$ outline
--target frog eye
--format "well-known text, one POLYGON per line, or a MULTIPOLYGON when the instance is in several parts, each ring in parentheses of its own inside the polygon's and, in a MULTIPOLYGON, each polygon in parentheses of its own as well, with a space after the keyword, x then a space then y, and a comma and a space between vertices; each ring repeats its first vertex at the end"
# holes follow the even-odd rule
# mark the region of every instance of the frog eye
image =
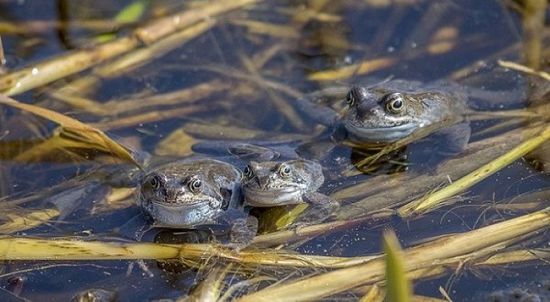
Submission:
POLYGON ((386 110, 390 112, 395 114, 401 112, 401 111, 404 107, 404 98, 402 94, 400 93, 393 93, 386 96, 384 101, 385 103, 386 110))
POLYGON ((279 167, 278 172, 280 176, 284 178, 289 177, 291 173, 291 169, 288 165, 284 164, 281 164, 279 167))
POLYGON ((243 173, 245 177, 245 178, 249 179, 253 178, 254 174, 254 173, 251 167, 250 166, 246 166, 243 171, 243 173))
POLYGON ((346 98, 346 102, 350 108, 351 107, 354 106, 355 102, 355 96, 352 88, 347 94, 346 98))
POLYGON ((162 182, 162 181, 159 176, 153 176, 148 180, 148 184, 150 185, 153 190, 157 190, 160 189, 162 182))
POLYGON ((188 185, 189 189, 192 193, 199 193, 202 186, 202 181, 199 179, 194 179, 190 181, 188 185))

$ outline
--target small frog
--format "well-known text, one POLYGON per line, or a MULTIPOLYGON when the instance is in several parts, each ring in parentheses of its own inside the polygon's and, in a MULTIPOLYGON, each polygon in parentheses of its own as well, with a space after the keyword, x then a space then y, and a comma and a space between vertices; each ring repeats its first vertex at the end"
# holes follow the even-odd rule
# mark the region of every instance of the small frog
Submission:
POLYGON ((307 212, 300 216, 298 223, 309 223, 324 220, 338 208, 338 203, 329 199, 329 197, 316 191, 324 184, 324 177, 322 168, 320 164, 314 161, 303 159, 293 159, 279 162, 275 161, 256 162, 252 161, 244 170, 244 178, 242 187, 245 198, 245 204, 254 207, 269 207, 307 203, 311 208, 307 212))

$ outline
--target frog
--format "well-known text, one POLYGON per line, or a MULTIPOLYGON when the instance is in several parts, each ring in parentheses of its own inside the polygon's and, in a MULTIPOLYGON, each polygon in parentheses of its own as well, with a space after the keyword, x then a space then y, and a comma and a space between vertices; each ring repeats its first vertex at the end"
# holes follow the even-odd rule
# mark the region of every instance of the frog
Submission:
POLYGON ((348 92, 346 98, 348 109, 344 114, 341 121, 349 140, 360 143, 368 143, 389 144, 422 132, 425 135, 437 132, 448 136, 449 149, 455 151, 462 150, 468 142, 471 132, 467 116, 470 111, 466 103, 468 92, 457 84, 451 82, 439 81, 428 83, 400 80, 391 80, 370 86, 354 86, 348 92))
POLYGON ((202 159, 192 159, 170 162, 159 166, 145 173, 139 181, 137 203, 142 210, 153 222, 153 227, 176 229, 196 229, 212 226, 224 226, 230 228, 230 241, 226 246, 243 247, 252 241, 257 229, 257 221, 246 213, 242 205, 242 196, 240 188, 240 183, 242 175, 241 171, 233 165, 216 159, 206 158, 202 159))
POLYGON ((324 89, 318 92, 311 93, 296 102, 298 110, 318 125, 324 126, 325 130, 321 135, 314 137, 298 146, 297 151, 301 157, 321 161, 332 158, 349 158, 349 161, 332 161, 331 164, 348 166, 336 170, 346 170, 349 176, 356 173, 373 174, 391 174, 411 170, 424 172, 431 171, 444 159, 462 152, 468 144, 471 134, 469 116, 472 111, 467 101, 480 92, 470 87, 466 87, 450 81, 440 80, 425 83, 411 80, 395 79, 388 79, 368 84, 355 84, 324 89), (413 142, 428 144, 428 148, 415 149, 412 153, 408 147, 413 142))
POLYGON ((300 158, 294 159, 275 161, 267 161, 261 162, 251 161, 243 171, 244 176, 242 186, 245 205, 257 208, 264 208, 291 205, 308 204, 310 208, 306 212, 301 214, 295 223, 295 227, 324 221, 339 208, 339 204, 317 190, 324 184, 323 168, 318 162, 300 158))

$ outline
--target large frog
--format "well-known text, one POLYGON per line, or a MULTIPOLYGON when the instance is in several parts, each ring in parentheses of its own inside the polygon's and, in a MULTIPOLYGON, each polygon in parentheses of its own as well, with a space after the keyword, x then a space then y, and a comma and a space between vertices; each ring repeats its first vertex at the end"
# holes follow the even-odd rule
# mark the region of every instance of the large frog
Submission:
POLYGON ((447 134, 452 134, 452 141, 453 147, 461 148, 469 141, 470 131, 465 115, 468 110, 466 104, 466 93, 459 85, 441 81, 425 84, 413 81, 393 80, 367 87, 354 87, 349 90, 346 100, 349 108, 342 118, 342 122, 350 140, 361 143, 365 142, 384 143, 390 143, 402 139, 422 130, 427 130, 427 134, 438 131, 443 131, 447 134))
POLYGON ((252 240, 258 224, 243 211, 242 198, 240 191, 241 172, 231 164, 212 159, 200 159, 198 160, 184 160, 168 163, 153 169, 142 177, 139 183, 139 192, 138 203, 144 212, 151 217, 154 222, 154 226, 169 228, 184 228, 191 229, 207 225, 225 225, 230 228, 231 243, 245 245, 252 240))
POLYGON ((245 198, 245 204, 254 207, 271 207, 306 203, 310 205, 309 209, 299 217, 298 223, 305 223, 321 221, 325 219, 338 208, 338 203, 329 199, 329 197, 316 191, 324 184, 324 177, 322 168, 320 164, 311 160, 301 159, 291 159, 293 160, 279 161, 251 162, 244 170, 244 178, 242 187, 245 198))

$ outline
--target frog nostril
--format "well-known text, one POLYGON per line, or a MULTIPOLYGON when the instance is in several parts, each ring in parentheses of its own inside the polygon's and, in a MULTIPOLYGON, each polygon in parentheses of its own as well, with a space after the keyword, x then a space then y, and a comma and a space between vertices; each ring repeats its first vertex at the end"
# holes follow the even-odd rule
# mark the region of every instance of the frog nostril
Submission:
POLYGON ((165 201, 168 203, 178 203, 178 200, 183 193, 179 190, 166 190, 165 197, 165 201))

